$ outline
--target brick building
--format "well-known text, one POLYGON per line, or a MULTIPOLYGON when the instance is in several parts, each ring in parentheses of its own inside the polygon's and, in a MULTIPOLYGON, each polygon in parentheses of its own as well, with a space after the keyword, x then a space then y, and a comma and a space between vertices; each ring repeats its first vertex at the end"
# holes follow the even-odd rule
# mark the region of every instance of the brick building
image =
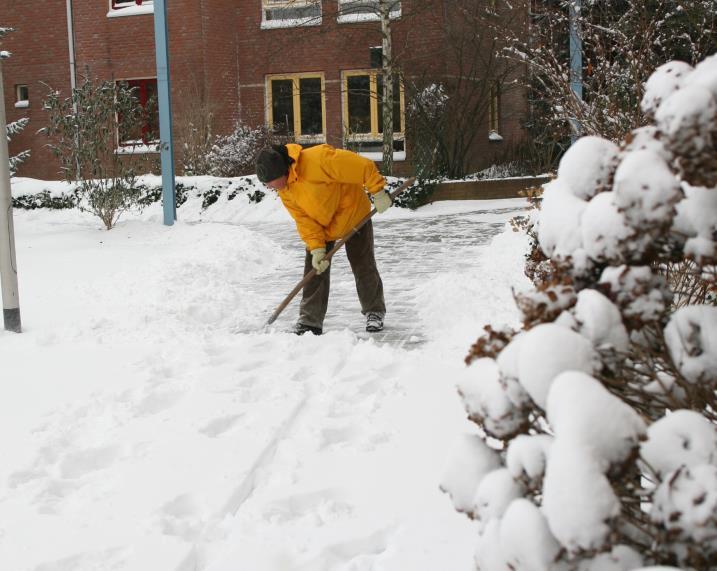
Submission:
MULTIPOLYGON (((381 26, 371 7, 377 0, 168 0, 170 62, 176 151, 181 150, 181 129, 177 128, 189 115, 211 109, 214 133, 227 134, 238 119, 248 126, 268 125, 306 145, 322 142, 367 153, 379 160, 381 138, 380 95, 381 26)), ((78 77, 85 73, 101 78, 130 81, 142 102, 156 90, 153 0, 0 0, 0 25, 16 29, 4 39, 1 47, 14 55, 3 63, 6 112, 10 122, 28 116, 31 124, 11 141, 11 154, 30 148, 33 155, 19 170, 18 175, 49 179, 60 178, 58 164, 37 132, 47 121, 41 105, 49 87, 69 94, 72 63, 78 77)), ((419 142, 407 122, 407 110, 416 87, 466 76, 463 64, 446 48, 459 0, 400 0, 391 15, 391 33, 395 65, 405 79, 397 84, 394 124, 394 173, 412 173, 419 142)), ((489 86, 487 77, 482 80, 491 95, 484 112, 465 119, 476 134, 467 157, 470 168, 483 167, 524 135, 521 126, 527 107, 524 91, 517 89, 507 92, 489 86)), ((478 1, 478 5, 495 6, 495 0, 478 1)), ((521 10, 509 17, 523 22, 521 10)))

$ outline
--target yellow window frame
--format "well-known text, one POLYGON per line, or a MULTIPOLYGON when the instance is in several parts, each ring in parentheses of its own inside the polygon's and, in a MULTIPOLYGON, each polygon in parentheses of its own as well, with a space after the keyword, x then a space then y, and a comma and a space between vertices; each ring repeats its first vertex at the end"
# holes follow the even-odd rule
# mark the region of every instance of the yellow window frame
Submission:
POLYGON ((266 118, 269 128, 273 129, 274 121, 273 116, 272 93, 272 81, 277 80, 292 80, 293 131, 296 142, 303 143, 321 143, 326 141, 326 106, 325 77, 323 72, 307 72, 306 73, 286 74, 276 74, 266 76, 265 92, 266 96, 266 118), (317 135, 305 135, 301 133, 300 80, 306 78, 317 78, 321 80, 321 100, 322 122, 322 133, 317 135))
POLYGON ((489 102, 488 125, 488 130, 498 133, 500 129, 500 90, 497 83, 492 83, 490 87, 489 102))
MULTIPOLYGON (((351 141, 377 141, 382 139, 383 133, 378 131, 379 115, 380 111, 378 99, 378 75, 382 73, 380 70, 372 69, 367 70, 355 70, 342 72, 341 89, 342 87, 342 120, 345 139, 351 141), (349 133, 348 77, 365 76, 369 75, 370 95, 370 117, 371 133, 349 133)), ((401 132, 394 132, 393 136, 394 140, 404 140, 405 134, 405 98, 403 81, 399 80, 399 94, 400 102, 399 107, 401 116, 400 120, 401 132)))

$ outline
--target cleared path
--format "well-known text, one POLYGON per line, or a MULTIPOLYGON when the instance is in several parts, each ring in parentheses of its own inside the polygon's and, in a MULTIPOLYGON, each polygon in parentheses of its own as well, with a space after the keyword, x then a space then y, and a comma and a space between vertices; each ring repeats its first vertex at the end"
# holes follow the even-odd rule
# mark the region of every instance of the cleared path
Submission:
MULTIPOLYGON (((408 348, 422 344, 425 340, 424 330, 431 325, 422 323, 417 312, 415 292, 425 278, 444 271, 467 270, 477 264, 476 247, 487 243, 504 228, 505 222, 525 209, 522 205, 488 209, 481 207, 481 201, 475 201, 475 209, 454 214, 423 215, 407 218, 381 218, 380 214, 373 218, 377 263, 383 279, 387 309, 384 332, 372 334, 365 333, 365 320, 361 313, 353 276, 343 249, 335 255, 332 262, 331 287, 328 313, 324 325, 324 332, 348 329, 363 337, 370 337, 379 342, 408 348)), ((246 285, 274 296, 267 309, 267 317, 299 281, 303 271, 303 248, 292 222, 251 225, 252 229, 267 235, 290 251, 296 250, 296 265, 276 273, 271 281, 246 285)), ((274 326, 281 330, 291 329, 298 316, 299 294, 278 318, 274 326)))

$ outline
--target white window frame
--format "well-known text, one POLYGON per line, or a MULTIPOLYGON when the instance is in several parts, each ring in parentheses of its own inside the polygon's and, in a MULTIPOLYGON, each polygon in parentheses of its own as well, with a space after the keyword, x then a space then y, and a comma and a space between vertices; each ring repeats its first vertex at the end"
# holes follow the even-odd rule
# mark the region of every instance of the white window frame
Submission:
MULTIPOLYGON (((342 109, 342 125, 344 141, 352 143, 383 143, 383 133, 378 131, 378 116, 381 111, 377 97, 378 87, 377 79, 382 70, 366 69, 364 70, 347 70, 342 72, 341 77, 342 109), (371 133, 349 133, 348 78, 354 76, 365 76, 369 76, 371 104, 371 133)), ((401 131, 392 133, 394 142, 403 141, 404 151, 393 151, 394 160, 405 160, 406 156, 405 147, 406 143, 405 132, 405 92, 403 82, 400 82, 399 92, 401 120, 400 118, 401 131)), ((382 160, 382 153, 358 151, 361 155, 374 160, 382 160)))
POLYGON ((108 0, 108 10, 107 17, 109 18, 133 16, 137 15, 152 14, 154 13, 154 4, 153 0, 142 0, 142 5, 131 4, 124 6, 114 6, 115 0, 108 0))
MULTIPOLYGON (((356 13, 344 14, 341 7, 349 6, 353 4, 375 4, 377 7, 379 0, 338 0, 338 10, 337 23, 350 23, 370 21, 376 21, 380 20, 380 16, 377 10, 361 13, 356 13)), ((401 0, 395 0, 395 7, 389 13, 390 20, 401 18, 401 0)))
POLYGON ((320 144, 326 142, 326 112, 325 77, 324 72, 304 72, 306 73, 286 74, 275 74, 266 76, 265 87, 266 124, 272 129, 274 122, 273 115, 271 82, 274 80, 292 80, 293 84, 292 94, 293 98, 293 131, 296 142, 302 144, 320 144), (319 78, 321 82, 322 131, 320 134, 315 134, 305 135, 301 133, 301 125, 299 80, 303 78, 319 78))
POLYGON ((26 84, 15 84, 15 101, 14 108, 25 108, 29 107, 29 86, 26 84), (22 99, 21 94, 21 89, 24 88, 27 90, 27 97, 22 99))
POLYGON ((295 27, 310 26, 320 26, 322 22, 323 6, 322 0, 261 0, 262 10, 261 29, 269 29, 295 27), (317 6, 319 11, 318 15, 313 15, 301 18, 288 18, 267 19, 267 12, 271 10, 293 9, 310 7, 317 6))

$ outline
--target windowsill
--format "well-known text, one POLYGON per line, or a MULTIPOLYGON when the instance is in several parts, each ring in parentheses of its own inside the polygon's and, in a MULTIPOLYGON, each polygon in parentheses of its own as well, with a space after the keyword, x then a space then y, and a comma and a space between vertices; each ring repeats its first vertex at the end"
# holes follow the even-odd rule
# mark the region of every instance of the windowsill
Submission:
MULTIPOLYGON (((375 162, 381 162, 383 159, 383 154, 380 152, 359 152, 358 154, 375 162)), ((406 151, 394 151, 393 156, 393 160, 397 162, 404 161, 406 160, 406 151)))
POLYGON ((21 101, 17 101, 14 105, 15 108, 28 108, 29 106, 29 102, 28 100, 25 100, 21 101))
POLYGON ((321 18, 311 17, 309 18, 278 20, 274 20, 262 21, 260 28, 263 29, 273 29, 299 27, 320 26, 322 22, 321 18))
MULTIPOLYGON (((355 14, 337 15, 337 23, 350 23, 367 22, 380 21, 380 16, 375 13, 359 13, 355 14)), ((391 12, 389 16, 390 20, 400 19, 401 14, 400 10, 395 12, 391 12)))
POLYGON ((122 17, 139 15, 150 14, 154 14, 154 6, 152 2, 148 4, 130 6, 122 8, 112 9, 107 13, 107 17, 110 18, 122 17))
POLYGON ((326 137, 322 134, 313 136, 309 135, 303 135, 297 138, 296 143, 303 145, 311 145, 326 144, 326 137))
POLYGON ((120 155, 149 154, 156 154, 160 152, 159 143, 154 144, 141 144, 129 145, 121 146, 115 149, 115 154, 120 155))

